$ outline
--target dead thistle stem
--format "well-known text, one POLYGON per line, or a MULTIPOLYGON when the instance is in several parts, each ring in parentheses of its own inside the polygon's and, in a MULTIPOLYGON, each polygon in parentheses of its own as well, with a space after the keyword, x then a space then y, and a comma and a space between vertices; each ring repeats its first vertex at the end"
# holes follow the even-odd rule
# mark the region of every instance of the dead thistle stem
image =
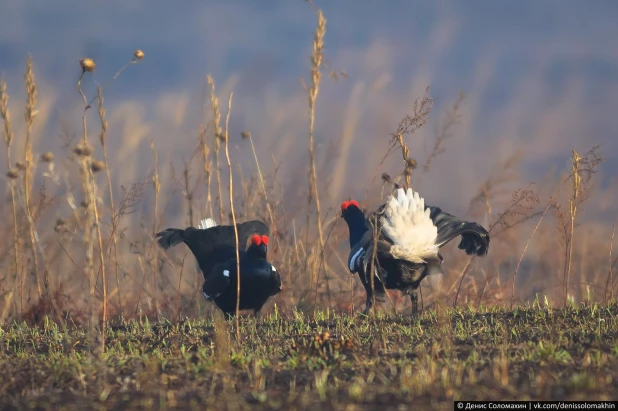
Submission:
MULTIPOLYGON (((30 199, 32 179, 32 170, 34 167, 31 136, 34 117, 37 114, 36 105, 37 90, 33 71, 31 55, 28 55, 26 71, 24 76, 26 85, 27 97, 25 116, 26 126, 26 135, 24 159, 25 164, 24 177, 24 182, 25 212, 28 217, 29 222, 33 220, 30 208, 30 199)), ((35 248, 34 228, 31 222, 29 225, 31 254, 32 258, 33 270, 35 274, 39 299, 42 297, 42 293, 35 248)), ((46 291, 49 298, 49 282, 46 275, 45 282, 46 291)))
MULTIPOLYGON (((320 203, 317 182, 317 173, 315 164, 314 141, 315 104, 319 91, 321 77, 321 73, 320 69, 322 64, 323 58, 324 39, 326 27, 326 21, 321 10, 317 8, 311 3, 315 10, 317 15, 317 25, 314 37, 313 46, 313 51, 311 57, 311 77, 312 83, 308 90, 309 96, 308 100, 309 104, 309 155, 310 159, 309 180, 309 204, 313 199, 315 201, 317 216, 317 226, 319 241, 319 252, 323 253, 324 247, 320 203)), ((319 273, 315 271, 319 263, 314 260, 312 271, 312 284, 315 284, 315 291, 314 304, 317 299, 318 279, 319 273)))
POLYGON ((564 304, 566 305, 568 298, 568 286, 570 275, 572 259, 573 239, 575 224, 575 220, 577 212, 577 204, 581 186, 580 165, 582 159, 580 155, 576 150, 572 150, 572 155, 571 159, 572 165, 572 174, 571 178, 572 184, 572 194, 569 200, 569 204, 570 226, 569 235, 567 239, 567 244, 565 257, 564 278, 564 304))
POLYGON ((235 246, 236 260, 237 282, 237 293, 235 314, 236 328, 236 337, 238 342, 240 342, 240 327, 239 318, 240 296, 240 284, 241 280, 240 273, 239 250, 239 240, 233 201, 233 170, 230 159, 228 145, 229 147, 229 120, 231 111, 233 92, 230 95, 228 102, 228 109, 226 117, 225 132, 224 136, 225 140, 225 153, 229 171, 229 190, 230 210, 232 218, 232 224, 234 228, 236 248, 235 246))
MULTIPOLYGON (((14 179, 9 178, 9 187, 11 192, 11 196, 13 217, 13 225, 14 279, 14 287, 15 289, 19 276, 20 288, 20 313, 23 313, 23 271, 19 270, 20 250, 19 227, 17 219, 17 206, 16 201, 14 179)), ((6 82, 2 79, 0 82, 0 115, 3 119, 4 123, 4 137, 6 145, 7 166, 10 172, 15 171, 12 169, 11 152, 11 147, 13 139, 12 124, 8 105, 9 99, 6 82)))
POLYGON ((220 175, 219 157, 218 155, 220 147, 220 140, 222 135, 222 131, 220 125, 220 118, 221 116, 218 103, 218 99, 216 98, 214 81, 210 74, 207 77, 207 82, 210 87, 210 91, 211 105, 213 110, 214 138, 214 143, 215 143, 213 155, 215 160, 215 171, 218 189, 219 217, 220 224, 224 223, 222 191, 220 175))
POLYGON ((94 250, 93 239, 95 222, 92 208, 96 207, 96 198, 94 195, 94 187, 92 187, 92 179, 90 173, 90 153, 87 142, 87 123, 86 116, 89 105, 86 97, 81 88, 81 82, 86 71, 82 70, 77 86, 78 90, 83 99, 85 105, 83 110, 82 117, 83 136, 82 137, 82 150, 80 150, 81 164, 80 174, 84 196, 84 200, 82 204, 85 206, 86 217, 84 221, 84 232, 83 236, 86 253, 86 262, 84 266, 84 274, 89 280, 89 290, 90 328, 91 336, 94 337, 95 323, 95 311, 94 307, 95 299, 95 289, 94 266, 93 258, 94 250))
MULTIPOLYGON (((111 213, 110 222, 114 225, 114 217, 116 214, 114 202, 112 185, 108 162, 106 144, 106 133, 108 124, 105 118, 106 111, 103 106, 102 86, 97 88, 98 112, 101 123, 100 140, 102 149, 108 188, 111 213)), ((118 256, 117 237, 113 234, 109 240, 113 242, 114 262, 114 267, 118 293, 118 300, 120 311, 122 311, 122 306, 121 289, 119 281, 118 268, 118 256)), ((111 263, 111 254, 108 261, 111 263)))
MULTIPOLYGON (((158 170, 158 155, 153 141, 150 142, 151 149, 153 153, 154 161, 154 174, 152 178, 154 193, 154 206, 153 219, 152 238, 155 239, 158 231, 157 226, 158 204, 158 197, 160 189, 158 170)), ((157 297, 157 276, 159 268, 158 257, 158 248, 156 245, 156 241, 152 241, 151 245, 153 253, 153 268, 152 272, 153 278, 153 296, 157 318, 159 317, 159 313, 157 297)))

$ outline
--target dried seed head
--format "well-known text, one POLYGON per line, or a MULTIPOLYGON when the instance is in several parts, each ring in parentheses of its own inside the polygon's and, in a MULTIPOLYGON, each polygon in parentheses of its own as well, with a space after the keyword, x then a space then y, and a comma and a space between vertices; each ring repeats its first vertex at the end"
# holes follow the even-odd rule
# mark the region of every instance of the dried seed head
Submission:
POLYGON ((95 61, 90 58, 83 58, 81 59, 80 60, 80 65, 83 72, 94 72, 96 68, 96 66, 95 61))
POLYGON ((406 159, 406 167, 408 168, 415 169, 417 166, 417 161, 410 157, 406 159))
POLYGON ((80 143, 74 148, 73 152, 78 155, 87 157, 88 156, 92 153, 92 149, 88 146, 82 143, 80 143))
POLYGON ((241 133, 241 137, 244 139, 247 139, 251 137, 251 136, 250 132, 246 131, 242 131, 241 133))
POLYGON ((391 181, 391 177, 388 173, 384 172, 381 177, 383 182, 386 183, 390 183, 391 181))
POLYGON ((133 52, 134 57, 138 60, 142 60, 144 58, 144 54, 143 50, 139 49, 138 49, 133 52))
POLYGON ((10 179, 16 179, 19 177, 19 173, 18 171, 14 169, 10 169, 7 173, 7 177, 10 179))
POLYGON ((80 203, 81 207, 86 208, 88 208, 89 204, 89 201, 86 199, 85 199, 80 203))
POLYGON ((54 154, 51 152, 47 152, 41 155, 41 159, 43 162, 50 163, 54 160, 54 154))
POLYGON ((217 133, 216 135, 218 139, 222 141, 226 141, 226 135, 222 133, 217 133))
POLYGON ((104 169, 105 167, 105 163, 99 160, 93 160, 91 164, 91 170, 95 173, 96 173, 104 169))
POLYGON ((24 162, 18 161, 15 164, 16 168, 20 170, 25 170, 26 168, 26 166, 24 162))
POLYGON ((58 218, 54 227, 54 231, 58 233, 67 229, 64 227, 66 223, 66 220, 63 218, 58 218))

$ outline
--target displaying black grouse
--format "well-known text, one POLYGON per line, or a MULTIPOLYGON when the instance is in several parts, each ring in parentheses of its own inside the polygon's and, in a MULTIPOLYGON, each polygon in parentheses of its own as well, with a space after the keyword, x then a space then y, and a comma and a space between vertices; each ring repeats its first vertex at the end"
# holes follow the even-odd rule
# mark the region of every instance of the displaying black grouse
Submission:
POLYGON ((417 290, 423 278, 429 275, 442 273, 441 265, 444 259, 438 250, 457 236, 461 236, 459 247, 469 255, 486 256, 490 240, 488 232, 479 224, 460 220, 436 207, 425 205, 424 199, 410 189, 405 192, 400 187, 397 191, 397 198, 391 195, 386 203, 381 206, 367 218, 356 201, 346 201, 341 204, 342 216, 348 225, 350 241, 350 251, 348 259, 348 268, 351 273, 358 273, 367 294, 366 305, 362 313, 368 313, 373 303, 373 295, 368 271, 373 268, 374 289, 377 300, 384 301, 385 289, 398 289, 405 295, 410 293, 413 315, 418 314, 418 295, 417 290))
MULTIPOLYGON (((203 288, 212 286, 221 280, 219 276, 224 274, 217 267, 227 264, 233 266, 234 302, 236 297, 236 245, 234 229, 233 225, 218 225, 210 218, 201 221, 199 228, 189 227, 185 229, 169 228, 156 234, 158 238, 158 244, 164 249, 168 249, 182 242, 186 244, 194 255, 205 280, 203 288), (214 273, 214 278, 210 278, 214 273)), ((236 225, 238 232, 238 247, 241 264, 241 309, 251 309, 258 310, 271 295, 269 290, 267 297, 260 294, 270 287, 246 288, 242 281, 246 275, 251 278, 251 272, 256 271, 258 279, 263 271, 264 263, 269 264, 269 273, 274 270, 278 283, 277 290, 281 289, 280 279, 278 273, 266 260, 266 249, 268 242, 269 227, 260 220, 253 220, 236 225), (243 261, 255 261, 257 270, 252 270, 250 264, 247 269, 248 273, 243 272, 243 261), (247 241, 251 235, 256 233, 251 246, 245 250, 247 241), (265 300, 258 306, 252 303, 252 298, 258 301, 265 300), (255 237, 260 238, 260 244, 255 245, 255 237), (266 238, 266 242, 262 245, 262 238, 266 238), (244 303, 249 307, 242 308, 244 303), (243 296, 243 289, 246 290, 243 296), (247 252, 250 256, 246 257, 247 252)), ((226 308, 219 305, 218 301, 226 298, 224 293, 220 298, 206 297, 207 301, 213 300, 223 311, 229 313, 226 308)), ((253 278, 248 283, 254 283, 253 278)))
MULTIPOLYGON (((201 221, 199 228, 189 227, 185 229, 169 228, 156 234, 158 238, 158 244, 164 249, 168 249, 182 242, 187 245, 197 260, 198 266, 206 279, 215 264, 225 262, 236 256, 236 245, 234 229, 233 225, 216 225, 215 221, 209 218, 201 221)), ((248 239, 252 234, 269 235, 269 227, 260 220, 251 220, 237 225, 239 243, 238 248, 241 255, 245 250, 248 239)))
MULTIPOLYGON (((282 287, 281 278, 275 267, 267 261, 268 235, 254 235, 251 240, 252 244, 240 257, 240 295, 239 310, 253 310, 256 316, 268 299, 281 291, 282 287)), ((213 300, 218 307, 226 314, 232 317, 235 313, 237 296, 237 270, 236 259, 232 258, 225 262, 215 265, 203 284, 203 293, 207 301, 213 300)))

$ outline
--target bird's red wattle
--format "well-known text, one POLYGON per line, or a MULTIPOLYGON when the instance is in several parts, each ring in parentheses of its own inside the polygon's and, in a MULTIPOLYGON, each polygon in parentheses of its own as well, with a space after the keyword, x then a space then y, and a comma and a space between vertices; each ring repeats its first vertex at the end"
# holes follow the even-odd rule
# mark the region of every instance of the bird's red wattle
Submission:
POLYGON ((253 235, 251 239, 252 244, 256 245, 260 245, 262 241, 261 237, 260 236, 256 234, 257 235, 253 235))

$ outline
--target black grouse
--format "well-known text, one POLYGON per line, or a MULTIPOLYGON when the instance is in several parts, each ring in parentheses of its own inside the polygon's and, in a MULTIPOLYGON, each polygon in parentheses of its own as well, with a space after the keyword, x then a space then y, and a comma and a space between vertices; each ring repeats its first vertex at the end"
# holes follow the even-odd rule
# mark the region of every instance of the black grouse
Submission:
POLYGON ((490 240, 488 232, 478 223, 463 221, 443 211, 438 207, 425 205, 424 199, 410 189, 405 192, 399 187, 396 198, 392 194, 386 202, 366 218, 357 201, 346 201, 341 204, 342 216, 349 227, 350 250, 348 261, 348 268, 351 273, 358 273, 367 295, 366 304, 363 313, 367 314, 373 303, 373 295, 368 271, 373 268, 374 289, 377 301, 384 301, 385 289, 398 289, 405 295, 410 293, 413 315, 418 314, 418 295, 417 290, 423 278, 429 275, 442 273, 441 265, 444 259, 438 250, 457 236, 461 236, 459 247, 469 255, 486 256, 490 240))
MULTIPOLYGON (((281 278, 275 267, 267 261, 268 235, 254 235, 251 240, 252 244, 240 257, 240 297, 239 310, 253 310, 256 316, 268 299, 281 291, 282 287, 281 278)), ((213 300, 218 307, 226 314, 232 317, 235 313, 237 296, 237 270, 236 259, 232 258, 225 262, 215 265, 203 284, 203 293, 207 301, 213 300)))
MULTIPOLYGON (((158 244, 164 249, 168 249, 182 242, 187 245, 195 257, 199 268, 203 275, 206 283, 215 266, 232 262, 235 267, 236 261, 236 245, 234 229, 233 225, 216 225, 215 221, 209 218, 201 221, 199 228, 189 227, 185 229, 169 228, 156 234, 158 238, 158 244)), ((260 220, 252 220, 236 225, 238 232, 238 248, 241 261, 246 253, 246 245, 250 236, 257 233, 259 237, 269 235, 269 227, 260 220)), ((242 291, 243 287, 242 280, 245 275, 241 267, 241 305, 243 298, 242 291)), ((264 259, 267 257, 264 252, 264 259)))
MULTIPOLYGON (((185 229, 169 228, 156 234, 158 238, 158 244, 164 249, 168 249, 182 242, 187 245, 197 260, 198 266, 206 279, 215 264, 224 262, 236 256, 236 245, 234 229, 233 225, 216 225, 215 221, 209 218, 201 221, 199 228, 189 227, 185 229)), ((248 239, 252 234, 269 235, 269 227, 260 220, 253 220, 237 224, 238 236, 238 248, 240 253, 244 252, 248 239)))

